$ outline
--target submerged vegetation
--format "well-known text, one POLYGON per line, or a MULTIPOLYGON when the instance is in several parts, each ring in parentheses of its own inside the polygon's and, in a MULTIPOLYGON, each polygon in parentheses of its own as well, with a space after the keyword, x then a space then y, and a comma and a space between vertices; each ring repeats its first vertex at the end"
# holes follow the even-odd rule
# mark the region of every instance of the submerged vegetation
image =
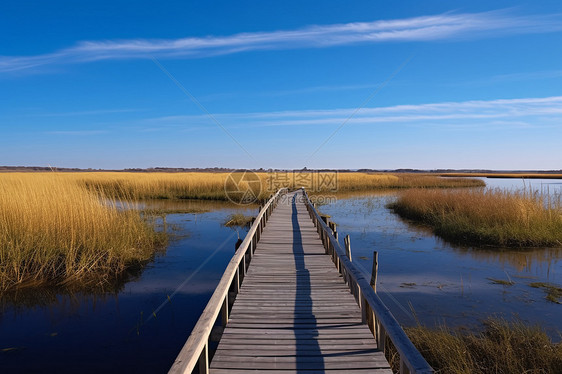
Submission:
POLYGON ((81 187, 73 181, 56 174, 2 174, 0 178, 0 292, 28 285, 36 285, 47 282, 62 284, 77 281, 85 285, 105 282, 120 275, 123 271, 150 259, 154 253, 154 249, 165 241, 165 237, 146 224, 137 211, 120 208, 110 201, 81 187))
POLYGON ((545 193, 523 190, 512 192, 498 189, 478 190, 433 190, 408 190, 401 194, 397 201, 389 206, 399 215, 431 226, 438 235, 450 241, 469 244, 514 247, 562 246, 562 204, 559 197, 555 198, 545 193))
POLYGON ((537 282, 528 284, 534 288, 539 288, 543 289, 546 293, 545 299, 549 301, 554 303, 561 304, 562 294, 562 287, 549 283, 537 282))
POLYGON ((254 217, 250 216, 246 216, 243 214, 233 214, 229 216, 228 216, 224 224, 224 226, 229 227, 249 227, 252 223, 254 219, 254 217))
POLYGON ((414 344, 437 373, 452 374, 478 374, 495 373, 510 374, 533 373, 562 373, 562 343, 555 344, 539 326, 529 326, 520 321, 511 323, 503 320, 491 319, 485 322, 483 331, 479 333, 465 333, 445 327, 430 329, 421 326, 406 328, 406 332, 414 344))

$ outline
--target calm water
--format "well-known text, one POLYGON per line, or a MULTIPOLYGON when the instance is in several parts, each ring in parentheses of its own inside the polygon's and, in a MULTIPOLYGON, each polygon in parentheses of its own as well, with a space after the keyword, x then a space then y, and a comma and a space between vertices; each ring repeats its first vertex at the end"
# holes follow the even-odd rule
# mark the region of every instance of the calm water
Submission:
MULTIPOLYGON (((559 340, 562 329, 562 306, 545 300, 545 291, 528 286, 533 282, 548 282, 562 286, 562 248, 538 248, 530 250, 492 250, 455 246, 440 239, 426 229, 407 223, 384 207, 396 198, 397 192, 346 198, 320 208, 322 212, 330 215, 337 224, 341 239, 348 233, 351 239, 353 260, 370 277, 374 249, 379 252, 379 293, 401 324, 414 325, 417 317, 423 324, 432 326, 444 323, 451 326, 467 326, 473 328, 480 325, 480 321, 491 315, 520 319, 543 326, 554 339, 559 340), (511 286, 494 284, 489 278, 516 282, 511 286)), ((529 182, 516 179, 484 179, 489 187, 514 188, 529 186, 529 182)), ((560 193, 562 184, 561 180, 530 180, 531 186, 535 189, 547 186, 550 193, 560 193)))
MULTIPOLYGON (((170 206, 170 202, 146 208, 185 212, 167 215, 166 228, 174 236, 165 252, 160 254, 138 275, 121 286, 118 291, 101 295, 81 294, 68 295, 46 290, 34 295, 19 295, 17 304, 6 304, 0 312, 0 372, 21 373, 46 372, 112 372, 163 373, 167 371, 192 330, 234 252, 237 232, 222 225, 228 215, 239 212, 249 215, 256 215, 257 207, 245 209, 223 203, 192 201, 170 206)), ((512 318, 516 315, 525 321, 541 324, 555 339, 562 330, 562 306, 546 301, 542 290, 529 287, 528 283, 540 281, 562 284, 562 249, 536 249, 528 251, 492 251, 453 246, 437 238, 428 231, 404 222, 385 208, 386 204, 396 198, 396 193, 347 197, 320 208, 337 223, 340 238, 349 233, 352 243, 353 260, 365 273, 370 274, 373 249, 379 252, 379 293, 402 324, 413 325, 416 317, 428 326, 443 323, 475 327, 487 316, 497 314, 512 318), (515 281, 513 286, 493 285, 489 278, 515 281)), ((507 188, 523 186, 522 180, 485 179, 489 185, 507 188)), ((560 190, 562 181, 544 180, 542 185, 549 185, 549 192, 560 190)), ((541 180, 531 180, 533 187, 540 186, 541 180)))
POLYGON ((167 371, 192 330, 234 252, 237 235, 236 231, 221 225, 228 215, 239 212, 249 215, 255 215, 258 208, 244 209, 223 203, 186 202, 177 207, 164 206, 160 208, 193 211, 212 210, 208 212, 193 214, 171 214, 166 217, 167 228, 174 236, 165 252, 157 256, 137 278, 128 282, 117 292, 100 296, 51 294, 47 289, 39 295, 21 295, 15 305, 5 306, 0 315, 0 373, 21 373, 46 372, 66 373, 83 372, 111 372, 162 373, 167 371), (167 303, 168 295, 172 296, 171 303, 167 303), (152 313, 160 308, 156 317, 152 313))
POLYGON ((530 188, 534 190, 544 191, 553 194, 562 194, 562 179, 533 179, 511 178, 477 178, 484 181, 488 187, 494 188, 494 187, 511 189, 530 188))

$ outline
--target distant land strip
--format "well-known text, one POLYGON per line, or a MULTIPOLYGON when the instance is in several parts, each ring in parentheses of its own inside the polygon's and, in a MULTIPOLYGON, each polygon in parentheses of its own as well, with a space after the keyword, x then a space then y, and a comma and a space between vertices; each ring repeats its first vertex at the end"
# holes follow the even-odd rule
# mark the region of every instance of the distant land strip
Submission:
MULTIPOLYGON (((308 172, 373 173, 417 173, 434 174, 445 177, 476 177, 499 178, 543 178, 562 179, 562 169, 558 170, 496 170, 474 169, 433 169, 429 170, 417 169, 324 169, 310 169, 306 168, 296 169, 272 169, 256 168, 254 169, 241 169, 256 172, 268 172, 291 171, 308 172)), ((205 168, 182 168, 162 167, 140 168, 110 169, 78 168, 53 167, 49 166, 0 166, 0 172, 46 172, 50 171, 59 172, 128 172, 151 173, 157 172, 172 173, 199 172, 219 173, 232 172, 240 169, 219 167, 205 168)))

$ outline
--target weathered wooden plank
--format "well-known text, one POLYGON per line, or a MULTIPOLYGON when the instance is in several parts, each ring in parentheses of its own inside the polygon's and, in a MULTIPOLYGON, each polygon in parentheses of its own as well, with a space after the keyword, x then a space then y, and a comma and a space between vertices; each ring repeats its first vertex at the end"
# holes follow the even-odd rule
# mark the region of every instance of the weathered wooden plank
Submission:
MULTIPOLYGON (((263 371, 268 370, 284 370, 288 369, 299 370, 314 370, 322 367, 325 369, 337 369, 341 370, 358 369, 380 369, 388 367, 388 362, 382 359, 378 361, 369 361, 365 362, 360 360, 349 362, 336 361, 332 362, 323 362, 322 360, 311 362, 261 362, 255 359, 243 358, 243 362, 233 361, 221 361, 220 359, 215 362, 217 358, 216 355, 213 359, 211 369, 216 368, 241 369, 258 369, 263 371)), ((302 357, 303 361, 306 357, 302 357)), ((387 368, 387 373, 389 372, 387 368)))
MULTIPOLYGON (((260 369, 223 369, 217 368, 212 370, 212 374, 239 374, 256 373, 260 373, 263 371, 260 369)), ((364 374, 369 373, 371 374, 388 373, 388 369, 383 368, 381 369, 348 369, 344 372, 347 374, 364 374)), ((342 373, 340 369, 324 369, 320 370, 307 370, 306 374, 342 373)), ((303 374, 302 370, 292 369, 294 370, 275 370, 275 374, 303 374)))

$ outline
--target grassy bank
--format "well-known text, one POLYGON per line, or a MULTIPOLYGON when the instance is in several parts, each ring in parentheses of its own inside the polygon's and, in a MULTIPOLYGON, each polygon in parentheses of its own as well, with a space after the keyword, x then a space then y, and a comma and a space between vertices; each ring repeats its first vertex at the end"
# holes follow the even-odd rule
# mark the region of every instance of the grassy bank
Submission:
POLYGON ((103 202, 100 196, 88 191, 69 178, 55 174, 6 174, 0 175, 0 292, 19 287, 49 282, 57 284, 75 282, 82 284, 103 283, 119 275, 126 269, 150 259, 156 246, 162 243, 164 238, 147 225, 136 211, 118 209, 115 205, 103 202))
POLYGON ((512 192, 497 189, 487 190, 409 190, 403 192, 395 203, 389 206, 399 215, 431 226, 437 235, 454 242, 479 245, 512 247, 562 246, 562 205, 560 199, 553 201, 545 194, 524 191, 512 192))
POLYGON ((562 373, 562 343, 554 344, 544 332, 538 326, 528 326, 520 322, 509 323, 502 320, 488 320, 482 333, 464 333, 444 327, 433 329, 422 327, 407 328, 406 332, 414 344, 437 373, 450 374, 476 374, 499 373, 503 374, 540 373, 562 373))

